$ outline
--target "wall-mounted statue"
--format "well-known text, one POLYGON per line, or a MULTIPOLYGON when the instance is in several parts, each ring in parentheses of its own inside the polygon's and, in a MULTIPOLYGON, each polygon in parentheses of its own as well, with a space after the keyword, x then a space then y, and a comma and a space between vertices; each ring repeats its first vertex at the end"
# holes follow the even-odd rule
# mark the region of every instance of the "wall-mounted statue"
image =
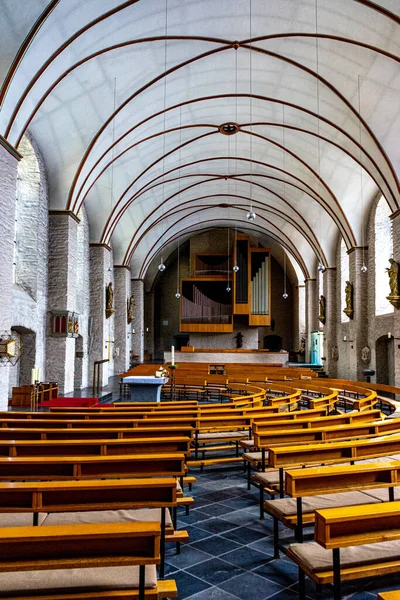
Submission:
POLYGON ((389 301, 396 309, 400 308, 399 283, 399 264, 392 258, 389 259, 390 264, 390 268, 386 268, 389 278, 390 294, 386 297, 389 301))
POLYGON ((133 295, 132 294, 127 302, 127 321, 128 325, 132 323, 135 318, 134 314, 135 304, 135 300, 133 295))
POLYGON ((325 325, 326 319, 326 301, 325 297, 321 294, 319 301, 319 314, 318 318, 321 323, 325 325))
POLYGON ((106 288, 106 318, 108 319, 112 314, 116 312, 116 311, 113 307, 113 299, 114 295, 112 283, 111 281, 106 288))
POLYGON ((353 299, 353 285, 348 281, 346 281, 345 292, 345 299, 346 305, 343 311, 350 319, 353 319, 354 312, 353 299))
POLYGON ((240 331, 236 334, 235 338, 236 342, 236 347, 237 349, 242 348, 243 344, 243 335, 240 331))

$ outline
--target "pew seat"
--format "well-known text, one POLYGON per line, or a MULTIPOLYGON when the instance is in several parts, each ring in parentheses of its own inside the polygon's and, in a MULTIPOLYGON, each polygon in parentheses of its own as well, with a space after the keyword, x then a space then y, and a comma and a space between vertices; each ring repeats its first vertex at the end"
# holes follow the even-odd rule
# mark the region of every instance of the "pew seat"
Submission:
POLYGON ((228 431, 210 432, 206 432, 198 433, 197 438, 199 442, 212 441, 236 440, 237 439, 247 439, 249 434, 247 430, 239 431, 228 431))
MULTIPOLYGON (((47 515, 42 522, 43 526, 79 524, 110 523, 133 522, 143 522, 148 521, 161 522, 161 509, 157 508, 146 508, 144 509, 135 509, 131 510, 127 509, 92 511, 82 511, 58 513, 52 513, 47 515)), ((173 523, 171 518, 170 511, 166 508, 166 518, 165 520, 166 528, 173 528, 173 523)))
MULTIPOLYGON (((34 523, 34 513, 4 512, 6 513, 0 513, 0 527, 21 527, 32 526, 34 523)), ((47 517, 47 513, 40 512, 42 513, 38 513, 38 525, 43 525, 44 521, 47 517)))
MULTIPOLYGON (((344 492, 340 492, 332 494, 323 494, 316 496, 303 496, 302 500, 303 522, 314 521, 314 514, 316 510, 323 510, 329 508, 338 508, 346 506, 354 506, 384 502, 388 500, 388 492, 386 488, 382 490, 371 490, 371 494, 359 491, 344 492), (377 491, 382 492, 382 498, 375 497, 373 493, 377 491)), ((282 499, 268 500, 264 502, 264 511, 271 515, 275 516, 287 526, 291 526, 297 522, 297 519, 290 519, 290 517, 297 517, 297 498, 284 498, 282 499)))
MULTIPOLYGON (((99 567, 95 568, 58 569, 46 571, 31 571, 4 573, 0 573, 0 598, 11 598, 16 595, 18 599, 22 594, 26 595, 28 591, 35 596, 38 590, 44 590, 58 599, 61 594, 68 592, 73 594, 91 591, 91 593, 130 590, 139 588, 139 567, 99 567)), ((157 574, 155 565, 147 565, 145 571, 145 588, 154 590, 157 588, 157 574)))
MULTIPOLYGON (((386 565, 395 561, 400 568, 400 540, 390 540, 392 541, 380 542, 356 546, 342 547, 340 554, 340 562, 342 574, 342 579, 348 579, 344 575, 343 570, 348 569, 358 569, 370 565, 378 565, 383 569, 386 565)), ((297 563, 303 566, 306 573, 319 573, 321 578, 328 580, 332 580, 332 575, 333 553, 331 549, 325 549, 318 543, 314 541, 312 542, 291 544, 288 549, 288 555, 297 563)), ((369 573, 365 571, 365 577, 369 573)))
POLYGON ((41 600, 68 600, 96 598, 121 598, 155 600, 178 595, 173 581, 157 582, 156 566, 160 560, 160 524, 153 522, 131 524, 72 525, 57 527, 37 527, 5 528, 0 531, 0 598, 24 600, 30 598, 41 600))

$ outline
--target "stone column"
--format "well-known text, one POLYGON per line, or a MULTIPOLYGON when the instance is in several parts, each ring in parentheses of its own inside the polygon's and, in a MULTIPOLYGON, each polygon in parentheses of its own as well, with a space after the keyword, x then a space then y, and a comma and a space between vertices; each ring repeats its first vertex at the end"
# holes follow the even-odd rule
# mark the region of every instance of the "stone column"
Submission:
POLYGON ((75 338, 69 337, 56 337, 51 334, 51 312, 64 311, 76 312, 76 306, 77 256, 78 230, 79 219, 70 211, 49 211, 49 252, 48 275, 48 331, 46 361, 46 378, 51 381, 58 381, 60 393, 72 392, 74 388, 75 346, 75 338))
POLYGON ((326 306, 326 320, 323 328, 324 336, 324 341, 325 369, 329 377, 333 378, 337 378, 337 298, 336 287, 337 283, 336 272, 336 267, 328 267, 323 274, 323 294, 325 298, 326 306))
POLYGON ((146 292, 145 299, 145 318, 144 322, 145 330, 145 336, 144 349, 151 355, 153 359, 155 358, 154 353, 155 348, 154 347, 154 291, 146 292))
POLYGON ((318 331, 318 309, 316 301, 317 299, 316 282, 316 278, 310 278, 305 280, 306 308, 306 331, 307 335, 306 340, 306 346, 305 361, 310 363, 311 357, 311 333, 318 331))
POLYGON ((144 283, 142 279, 131 279, 131 292, 134 296, 135 300, 135 307, 134 316, 135 316, 133 328, 136 332, 131 336, 132 340, 132 353, 139 356, 139 361, 143 363, 144 357, 144 283))
MULTIPOLYGON (((0 210, 1 214, 0 225, 0 254, 1 258, 0 265, 0 331, 10 332, 12 311, 13 275, 14 239, 15 219, 15 205, 18 161, 22 157, 0 138, 0 210)), ((0 410, 7 410, 8 398, 9 366, 0 366, 0 410)))
POLYGON ((131 293, 130 268, 124 265, 114 266, 114 280, 115 284, 114 295, 114 304, 116 311, 115 316, 114 345, 114 365, 115 373, 120 374, 125 372, 129 369, 130 355, 130 333, 135 324, 135 320, 129 325, 127 321, 127 312, 128 304, 131 293))
POLYGON ((93 381, 94 362, 106 359, 109 359, 109 363, 104 363, 101 368, 101 387, 107 386, 109 373, 113 371, 113 357, 114 325, 115 313, 106 320, 106 289, 109 283, 113 280, 112 257, 111 248, 104 244, 90 244, 89 254, 90 260, 90 305, 91 327, 91 334, 89 344, 89 379, 90 385, 93 381))
MULTIPOLYGON (((393 317, 394 329, 393 335, 394 337, 393 354, 394 374, 394 386, 400 386, 400 310, 395 308, 393 317)), ((393 249, 393 257, 396 262, 400 263, 400 211, 399 211, 392 215, 393 249)))
POLYGON ((363 248, 357 247, 349 250, 349 263, 350 281, 353 285, 353 299, 354 315, 352 320, 350 320, 350 342, 350 351, 348 355, 350 367, 350 378, 356 380, 363 381, 364 379, 362 372, 365 368, 365 364, 361 359, 361 352, 363 347, 367 346, 368 342, 368 329, 367 325, 368 313, 368 278, 367 273, 362 273, 361 268, 363 261, 363 248))

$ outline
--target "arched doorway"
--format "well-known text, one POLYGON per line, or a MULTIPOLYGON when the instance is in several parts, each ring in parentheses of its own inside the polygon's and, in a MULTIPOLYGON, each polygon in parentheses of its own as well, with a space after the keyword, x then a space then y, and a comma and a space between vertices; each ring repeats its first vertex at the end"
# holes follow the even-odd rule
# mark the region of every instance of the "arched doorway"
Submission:
POLYGON ((264 336, 263 347, 263 348, 273 352, 279 352, 282 348, 282 337, 277 335, 266 335, 268 336, 264 336))
POLYGON ((10 368, 10 388, 15 386, 28 385, 31 383, 31 372, 36 363, 36 334, 33 330, 20 326, 11 327, 11 331, 18 333, 20 343, 22 348, 20 361, 14 366, 10 368))
POLYGON ((393 348, 394 341, 386 335, 377 339, 375 343, 376 363, 376 382, 384 384, 394 385, 394 371, 393 348))

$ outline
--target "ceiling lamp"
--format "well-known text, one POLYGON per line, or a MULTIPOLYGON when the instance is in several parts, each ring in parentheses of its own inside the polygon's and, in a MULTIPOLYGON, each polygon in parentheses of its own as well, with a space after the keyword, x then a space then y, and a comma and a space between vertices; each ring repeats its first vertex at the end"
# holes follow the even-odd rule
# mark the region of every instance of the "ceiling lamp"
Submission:
POLYGON ((321 263, 319 263, 317 269, 320 272, 324 272, 325 270, 325 268, 323 264, 321 263))
POLYGON ((160 263, 158 267, 158 269, 160 272, 164 272, 166 268, 165 264, 163 263, 163 259, 161 256, 161 260, 160 263))
POLYGON ((252 206, 250 206, 250 210, 247 214, 246 217, 249 222, 253 222, 256 218, 256 215, 254 211, 252 210, 252 206))

